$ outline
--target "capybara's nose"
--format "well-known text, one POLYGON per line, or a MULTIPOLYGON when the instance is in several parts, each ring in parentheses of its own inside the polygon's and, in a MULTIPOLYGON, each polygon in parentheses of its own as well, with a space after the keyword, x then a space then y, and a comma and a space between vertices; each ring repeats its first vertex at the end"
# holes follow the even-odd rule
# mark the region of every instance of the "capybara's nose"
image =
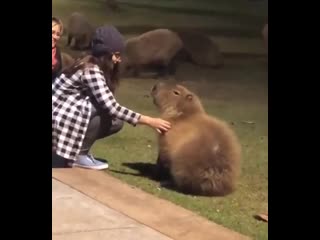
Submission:
POLYGON ((162 82, 158 82, 152 87, 151 92, 154 93, 156 91, 158 91, 156 90, 164 84, 162 82))
POLYGON ((158 84, 157 82, 153 87, 152 86, 151 92, 155 92, 157 90, 158 84))

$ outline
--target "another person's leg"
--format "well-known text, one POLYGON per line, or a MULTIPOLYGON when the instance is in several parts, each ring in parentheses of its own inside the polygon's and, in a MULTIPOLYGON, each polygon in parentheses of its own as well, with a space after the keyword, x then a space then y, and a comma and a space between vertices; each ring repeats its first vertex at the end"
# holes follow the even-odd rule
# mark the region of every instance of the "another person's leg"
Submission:
POLYGON ((122 129, 123 125, 123 121, 116 119, 112 119, 111 116, 100 111, 93 105, 91 117, 85 137, 83 143, 80 153, 77 160, 73 165, 74 166, 100 170, 100 169, 104 169, 108 168, 108 163, 101 162, 94 159, 92 155, 89 154, 89 152, 96 140, 109 136, 118 132, 122 129))

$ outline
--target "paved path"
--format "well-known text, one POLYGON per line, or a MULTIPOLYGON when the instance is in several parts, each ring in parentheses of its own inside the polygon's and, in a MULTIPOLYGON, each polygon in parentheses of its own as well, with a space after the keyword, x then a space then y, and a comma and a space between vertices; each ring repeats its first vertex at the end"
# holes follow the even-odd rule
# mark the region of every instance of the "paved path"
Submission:
POLYGON ((53 215, 52 224, 53 231, 52 234, 53 240, 114 240, 124 239, 137 240, 170 240, 170 238, 114 210, 79 192, 64 184, 54 179, 52 180, 53 206, 52 211, 53 215))
POLYGON ((56 240, 90 240, 94 239, 101 240, 107 239, 130 240, 140 239, 157 240, 168 240, 172 239, 179 240, 243 240, 249 238, 222 226, 214 223, 190 211, 163 199, 158 198, 139 189, 133 187, 101 171, 96 171, 75 168, 75 169, 52 169, 53 183, 53 239, 56 240))

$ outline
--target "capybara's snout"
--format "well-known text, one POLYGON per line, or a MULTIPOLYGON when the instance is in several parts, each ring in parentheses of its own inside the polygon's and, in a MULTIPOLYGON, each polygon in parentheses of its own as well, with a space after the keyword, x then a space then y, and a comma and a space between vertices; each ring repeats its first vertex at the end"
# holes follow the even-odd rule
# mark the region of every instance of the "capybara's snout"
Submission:
POLYGON ((158 90, 163 84, 162 82, 158 82, 152 87, 151 91, 151 95, 154 96, 154 94, 156 94, 158 90))
POLYGON ((157 84, 156 84, 152 87, 151 92, 152 93, 156 92, 157 88, 157 84))

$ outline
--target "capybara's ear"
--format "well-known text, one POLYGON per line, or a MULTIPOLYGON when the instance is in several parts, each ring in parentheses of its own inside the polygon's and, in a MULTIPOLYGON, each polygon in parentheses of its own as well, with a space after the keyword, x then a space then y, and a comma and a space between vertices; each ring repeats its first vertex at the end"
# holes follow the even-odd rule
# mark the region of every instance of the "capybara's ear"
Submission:
POLYGON ((186 97, 187 100, 191 101, 193 99, 193 95, 192 94, 188 94, 186 97))

